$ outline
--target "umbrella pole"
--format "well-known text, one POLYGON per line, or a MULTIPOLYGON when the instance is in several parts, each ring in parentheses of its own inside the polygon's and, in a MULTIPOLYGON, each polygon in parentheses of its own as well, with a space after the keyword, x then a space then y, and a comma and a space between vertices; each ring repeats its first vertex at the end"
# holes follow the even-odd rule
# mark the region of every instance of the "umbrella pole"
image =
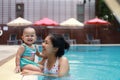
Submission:
POLYGON ((99 38, 98 37, 97 25, 95 27, 96 31, 95 29, 95 39, 99 38))

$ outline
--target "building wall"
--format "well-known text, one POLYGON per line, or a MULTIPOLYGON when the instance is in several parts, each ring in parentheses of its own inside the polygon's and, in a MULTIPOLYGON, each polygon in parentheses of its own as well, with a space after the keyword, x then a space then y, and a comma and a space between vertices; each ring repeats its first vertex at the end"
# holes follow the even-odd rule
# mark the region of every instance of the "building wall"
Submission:
POLYGON ((24 18, 33 22, 42 18, 47 17, 56 21, 59 23, 67 19, 73 17, 71 18, 76 18, 77 20, 77 4, 81 5, 85 6, 84 10, 83 15, 80 16, 84 16, 84 20, 88 20, 89 18, 93 18, 95 15, 95 0, 91 0, 89 3, 89 0, 86 0, 86 4, 84 5, 83 0, 0 0, 0 24, 5 24, 12 20, 16 18, 16 9, 15 11, 16 7, 15 8, 16 4, 17 3, 23 3, 24 5, 24 18), (90 8, 90 12, 89 10, 90 8), (90 16, 92 17, 89 17, 90 16))
MULTIPOLYGON (((9 40, 10 33, 11 34, 17 34, 17 38, 18 40, 21 39, 21 32, 23 28, 20 28, 8 27, 8 30, 4 30, 4 28, 8 22, 15 19, 16 17, 16 4, 19 3, 23 3, 24 5, 24 18, 30 21, 34 22, 41 19, 42 18, 47 17, 53 20, 54 20, 59 23, 72 17, 73 18, 75 18, 83 22, 95 16, 95 0, 91 0, 89 3, 89 0, 86 0, 86 3, 84 4, 83 0, 0 0, 0 29, 2 29, 3 30, 3 34, 4 35, 0 36, 0 44, 7 44, 7 40, 9 40), (76 11, 80 11, 80 15, 78 18, 78 12, 76 11), (79 10, 78 7, 79 4, 81 6, 79 10), (90 12, 89 9, 91 10, 90 12), (90 6, 90 8, 88 7, 90 6), (89 17, 90 16, 92 17, 89 17)), ((77 43, 85 43, 85 37, 86 31, 85 33, 83 29, 81 30, 82 29, 71 30, 70 32, 70 29, 60 30, 55 29, 41 30, 42 29, 37 27, 37 34, 43 34, 42 38, 44 39, 47 34, 53 30, 54 31, 56 30, 57 33, 61 33, 62 34, 68 32, 70 34, 70 38, 78 40, 77 41, 77 43), (44 31, 45 33, 45 34, 43 33, 44 31)), ((35 26, 34 28, 36 28, 35 26)))

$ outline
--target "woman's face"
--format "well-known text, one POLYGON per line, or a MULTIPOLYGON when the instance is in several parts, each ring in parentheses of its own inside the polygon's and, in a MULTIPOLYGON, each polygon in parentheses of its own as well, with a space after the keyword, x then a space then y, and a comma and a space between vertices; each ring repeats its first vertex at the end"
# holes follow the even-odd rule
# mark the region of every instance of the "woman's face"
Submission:
POLYGON ((49 55, 50 56, 51 55, 55 55, 56 51, 56 48, 54 48, 51 41, 50 36, 47 36, 42 44, 43 51, 44 55, 45 53, 47 57, 49 55))

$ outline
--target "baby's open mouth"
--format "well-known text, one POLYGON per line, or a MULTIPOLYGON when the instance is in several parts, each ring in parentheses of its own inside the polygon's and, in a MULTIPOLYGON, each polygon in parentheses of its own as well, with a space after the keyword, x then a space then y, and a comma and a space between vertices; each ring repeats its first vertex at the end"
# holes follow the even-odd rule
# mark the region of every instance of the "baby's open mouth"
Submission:
POLYGON ((29 39, 31 40, 27 40, 27 41, 32 42, 34 40, 29 39))

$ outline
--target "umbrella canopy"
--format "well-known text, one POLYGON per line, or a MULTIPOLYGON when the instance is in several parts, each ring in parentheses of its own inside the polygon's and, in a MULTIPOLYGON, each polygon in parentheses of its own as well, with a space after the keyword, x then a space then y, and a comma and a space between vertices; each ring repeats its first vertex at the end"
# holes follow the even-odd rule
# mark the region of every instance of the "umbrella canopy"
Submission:
POLYGON ((37 26, 57 26, 58 24, 58 23, 48 18, 44 18, 40 20, 35 22, 34 25, 37 26))
POLYGON ((96 25, 101 24, 111 24, 107 21, 103 20, 96 17, 96 18, 86 21, 85 24, 98 24, 96 25))
POLYGON ((84 25, 84 24, 73 18, 71 18, 67 20, 62 22, 61 24, 60 22, 60 26, 65 26, 72 27, 75 26, 73 27, 78 26, 76 27, 80 26, 83 27, 84 25))
POLYGON ((98 34, 97 27, 100 25, 107 25, 111 24, 107 21, 100 19, 97 17, 96 18, 86 21, 85 24, 91 24, 96 26, 96 34, 95 38, 98 38, 98 34))
POLYGON ((9 23, 6 24, 9 26, 16 26, 14 27, 21 26, 27 26, 32 25, 32 22, 29 21, 20 17, 19 17, 15 19, 14 20, 9 22, 9 23))

